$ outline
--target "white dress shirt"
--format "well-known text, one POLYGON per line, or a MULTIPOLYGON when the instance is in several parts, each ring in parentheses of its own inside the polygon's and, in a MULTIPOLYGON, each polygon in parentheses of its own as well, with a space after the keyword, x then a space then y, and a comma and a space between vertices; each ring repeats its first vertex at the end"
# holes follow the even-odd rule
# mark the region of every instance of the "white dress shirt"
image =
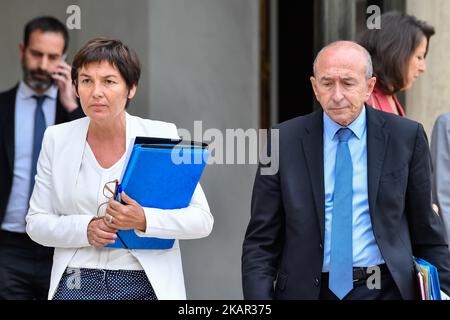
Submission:
MULTIPOLYGON (((353 267, 369 267, 385 263, 374 236, 372 224, 370 216, 368 195, 367 144, 366 113, 365 105, 360 114, 347 128, 351 130, 353 134, 348 141, 349 150, 351 155, 353 168, 353 188, 352 211, 352 231, 353 267)), ((322 272, 329 272, 331 253, 331 240, 335 182, 335 166, 337 150, 339 141, 336 135, 339 129, 345 128, 335 122, 324 112, 323 116, 324 124, 323 134, 324 144, 324 174, 325 196, 325 231, 324 258, 322 272)))
MULTIPOLYGON (((86 141, 79 174, 75 188, 75 196, 78 200, 75 204, 78 212, 92 215, 96 215, 98 207, 109 199, 103 194, 103 188, 105 184, 116 179, 119 181, 124 165, 126 153, 113 165, 109 168, 104 168, 98 163, 92 150, 86 141)), ((84 268, 114 270, 142 270, 142 267, 138 260, 126 249, 99 248, 90 246, 79 248, 73 258, 69 263, 68 267, 73 268, 84 268)), ((100 216, 104 216, 107 204, 101 206, 99 213, 100 216)))
MULTIPOLYGON (((28 211, 29 204, 31 172, 33 148, 34 118, 36 107, 36 101, 33 97, 36 93, 21 80, 17 90, 15 105, 15 128, 14 132, 15 138, 13 179, 11 192, 6 209, 5 216, 0 228, 3 230, 20 233, 26 233, 26 228, 25 217, 28 211)), ((45 99, 42 107, 47 126, 55 124, 57 87, 52 85, 44 94, 48 97, 45 99)))

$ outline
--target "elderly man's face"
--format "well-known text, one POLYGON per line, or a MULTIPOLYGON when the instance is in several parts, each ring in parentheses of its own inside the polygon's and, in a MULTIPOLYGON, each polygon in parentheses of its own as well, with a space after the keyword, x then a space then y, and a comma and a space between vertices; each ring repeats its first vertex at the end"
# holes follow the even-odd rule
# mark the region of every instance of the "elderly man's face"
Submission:
POLYGON ((367 80, 365 75, 366 71, 366 58, 364 52, 352 47, 330 47, 321 54, 317 60, 316 65, 315 76, 310 78, 316 96, 323 109, 332 120, 343 126, 347 126, 355 120, 359 115, 365 102, 371 94, 376 81, 375 77, 367 80))

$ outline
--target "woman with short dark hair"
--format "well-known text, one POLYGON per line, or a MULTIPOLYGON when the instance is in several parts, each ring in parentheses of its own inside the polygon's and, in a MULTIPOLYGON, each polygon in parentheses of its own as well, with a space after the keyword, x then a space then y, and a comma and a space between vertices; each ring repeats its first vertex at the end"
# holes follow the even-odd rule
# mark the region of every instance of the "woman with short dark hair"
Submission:
POLYGON ((372 94, 366 102, 375 108, 380 110, 397 114, 401 116, 405 116, 404 109, 399 102, 396 96, 396 92, 408 90, 412 86, 414 82, 426 69, 425 59, 429 48, 429 41, 435 32, 434 28, 425 22, 420 20, 413 16, 396 12, 388 12, 381 16, 381 29, 367 29, 360 36, 358 43, 367 49, 372 58, 374 75, 377 79, 376 85, 372 94))
POLYGON ((205 196, 199 183, 187 208, 171 210, 143 207, 125 193, 121 194, 123 203, 113 200, 112 195, 113 185, 120 177, 124 167, 126 155, 134 137, 143 136, 178 139, 177 130, 174 124, 144 119, 130 115, 124 109, 135 95, 140 75, 139 59, 134 52, 118 40, 99 38, 90 41, 75 55, 72 72, 73 82, 86 118, 47 128, 45 134, 38 163, 36 180, 27 217, 27 232, 34 241, 43 245, 55 248, 49 295, 50 299, 128 300, 185 299, 186 297, 178 240, 167 250, 114 249, 104 247, 117 241, 117 230, 134 230, 138 236, 168 239, 190 239, 205 237, 212 231, 213 219, 205 196))

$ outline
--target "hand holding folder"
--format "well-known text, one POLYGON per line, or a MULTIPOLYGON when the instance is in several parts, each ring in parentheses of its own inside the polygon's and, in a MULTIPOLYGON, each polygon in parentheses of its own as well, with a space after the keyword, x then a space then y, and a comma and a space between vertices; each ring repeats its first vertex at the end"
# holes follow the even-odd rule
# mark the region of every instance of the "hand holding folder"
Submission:
MULTIPOLYGON (((143 137, 136 137, 124 171, 122 175, 120 187, 126 194, 137 202, 143 207, 165 209, 179 209, 189 206, 190 201, 204 169, 208 153, 206 144, 167 139, 143 137)), ((175 239, 163 239, 138 236, 134 230, 120 230, 115 244, 107 245, 108 248, 151 249, 168 249, 172 247, 175 239)), ((120 200, 120 192, 115 200, 120 200)))

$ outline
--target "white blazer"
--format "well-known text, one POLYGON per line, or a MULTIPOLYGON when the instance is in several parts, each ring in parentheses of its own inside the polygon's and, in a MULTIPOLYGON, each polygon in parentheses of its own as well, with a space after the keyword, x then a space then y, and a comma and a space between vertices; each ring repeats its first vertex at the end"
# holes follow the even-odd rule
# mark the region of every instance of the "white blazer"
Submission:
MULTIPOLYGON (((70 122, 49 127, 45 132, 41 151, 38 162, 36 180, 27 217, 27 233, 34 241, 42 245, 55 248, 49 293, 48 298, 52 299, 63 273, 78 248, 90 246, 87 236, 87 227, 96 212, 77 212, 75 205, 77 199, 73 196, 79 172, 90 119, 86 117, 70 122)), ((147 224, 146 233, 138 232, 140 236, 156 237, 160 238, 191 239, 206 237, 212 232, 213 220, 206 198, 199 183, 195 191, 190 204, 187 208, 172 210, 164 210, 152 208, 144 208, 147 224)), ((131 254, 140 262, 153 287, 158 299, 186 299, 185 289, 179 244, 177 239, 172 249, 164 250, 130 250, 131 254)), ((126 113, 126 138, 128 151, 131 138, 138 136, 147 136, 167 138, 178 138, 175 124, 143 119, 126 113)))

